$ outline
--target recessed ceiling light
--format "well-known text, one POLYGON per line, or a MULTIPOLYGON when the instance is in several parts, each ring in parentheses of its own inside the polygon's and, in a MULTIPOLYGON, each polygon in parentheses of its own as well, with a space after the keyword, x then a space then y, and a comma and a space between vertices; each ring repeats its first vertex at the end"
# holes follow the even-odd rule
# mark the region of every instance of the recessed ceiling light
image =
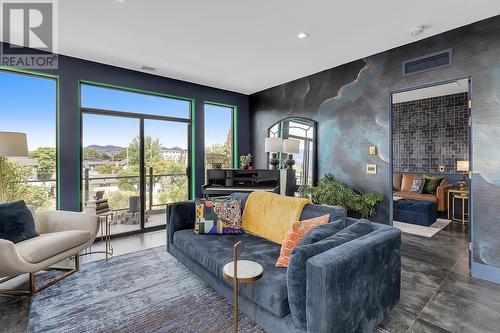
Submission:
POLYGON ((420 34, 424 31, 425 27, 422 25, 418 25, 409 29, 408 32, 411 36, 416 36, 420 34))
POLYGON ((297 35, 297 36, 299 39, 303 39, 308 37, 311 35, 308 33, 302 32, 297 35))
POLYGON ((127 0, 115 0, 115 2, 119 3, 123 3, 127 0))

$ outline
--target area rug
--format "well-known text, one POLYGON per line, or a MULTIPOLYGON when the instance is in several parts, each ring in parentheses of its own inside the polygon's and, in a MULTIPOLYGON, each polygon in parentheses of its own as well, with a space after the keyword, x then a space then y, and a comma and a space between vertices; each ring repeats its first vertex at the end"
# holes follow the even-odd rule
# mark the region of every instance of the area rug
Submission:
POLYGON ((410 234, 424 237, 431 238, 448 225, 452 220, 442 219, 438 218, 435 223, 428 227, 407 223, 400 222, 396 221, 393 221, 393 226, 401 230, 402 232, 410 234))
MULTIPOLYGON (((232 305, 225 299, 166 252, 165 246, 115 257, 106 263, 104 260, 81 265, 80 272, 47 289, 32 299, 29 318, 29 332, 36 332, 230 332, 232 328, 232 305)), ((240 332, 264 332, 260 327, 241 313, 239 324, 240 332)), ((40 283, 49 278, 49 274, 44 274, 39 277, 40 283)))

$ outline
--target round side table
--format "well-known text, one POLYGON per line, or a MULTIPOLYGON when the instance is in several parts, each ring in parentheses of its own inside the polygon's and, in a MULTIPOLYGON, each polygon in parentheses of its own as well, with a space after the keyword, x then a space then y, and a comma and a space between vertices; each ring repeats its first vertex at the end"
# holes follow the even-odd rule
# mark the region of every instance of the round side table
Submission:
POLYGON ((237 260, 238 247, 242 244, 241 240, 234 245, 233 250, 233 256, 234 260, 226 264, 223 268, 223 274, 224 278, 233 280, 234 296, 234 333, 238 332, 238 283, 250 283, 254 282, 258 280, 262 277, 263 273, 263 267, 259 264, 253 261, 247 260, 237 260))

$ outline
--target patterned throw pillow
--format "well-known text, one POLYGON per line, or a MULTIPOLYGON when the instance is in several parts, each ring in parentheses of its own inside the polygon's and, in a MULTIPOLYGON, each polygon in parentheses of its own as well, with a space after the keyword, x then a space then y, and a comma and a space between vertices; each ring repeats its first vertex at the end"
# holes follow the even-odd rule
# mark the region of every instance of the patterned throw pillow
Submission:
POLYGON ((241 201, 237 200, 218 200, 198 199, 195 201, 196 213, 196 218, 195 227, 193 233, 196 234, 242 234, 243 230, 241 226, 241 201))
POLYGON ((425 179, 420 178, 418 179, 413 180, 411 191, 412 192, 419 193, 421 194, 423 190, 425 182, 425 179))
POLYGON ((319 225, 328 223, 330 217, 330 213, 325 215, 321 216, 302 221, 295 222, 288 231, 283 242, 281 247, 280 256, 276 263, 276 267, 288 267, 289 259, 290 261, 291 252, 294 247, 299 245, 301 241, 307 233, 319 225))

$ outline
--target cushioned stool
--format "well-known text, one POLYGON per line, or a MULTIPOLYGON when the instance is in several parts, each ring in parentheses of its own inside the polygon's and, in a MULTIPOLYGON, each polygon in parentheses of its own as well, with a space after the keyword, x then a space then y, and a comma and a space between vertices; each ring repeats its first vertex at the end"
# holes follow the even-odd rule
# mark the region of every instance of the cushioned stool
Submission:
POLYGON ((394 202, 394 220, 396 221, 408 223, 425 226, 429 226, 436 222, 437 216, 437 208, 436 203, 429 201, 421 201, 402 199, 394 202))

